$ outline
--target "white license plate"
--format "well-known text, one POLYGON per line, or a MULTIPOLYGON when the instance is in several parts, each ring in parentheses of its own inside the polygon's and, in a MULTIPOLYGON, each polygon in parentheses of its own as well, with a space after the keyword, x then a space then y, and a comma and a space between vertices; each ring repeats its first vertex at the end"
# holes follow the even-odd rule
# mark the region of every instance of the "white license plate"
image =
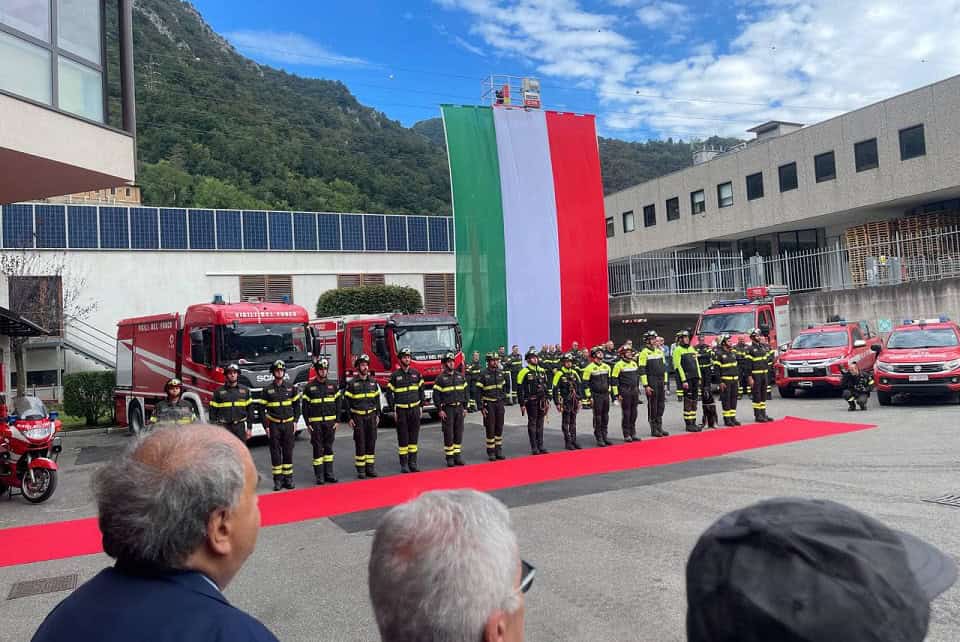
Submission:
POLYGON ((814 383, 811 381, 802 381, 797 384, 801 387, 813 387, 814 383))
POLYGON ((425 399, 429 401, 430 400, 432 400, 432 390, 426 390, 425 393, 425 399))
POLYGON ((930 377, 926 374, 914 374, 909 376, 909 381, 913 382, 917 382, 928 381, 930 377))
POLYGON ((798 367, 798 369, 797 369, 799 373, 813 373, 815 368, 811 367, 798 367))

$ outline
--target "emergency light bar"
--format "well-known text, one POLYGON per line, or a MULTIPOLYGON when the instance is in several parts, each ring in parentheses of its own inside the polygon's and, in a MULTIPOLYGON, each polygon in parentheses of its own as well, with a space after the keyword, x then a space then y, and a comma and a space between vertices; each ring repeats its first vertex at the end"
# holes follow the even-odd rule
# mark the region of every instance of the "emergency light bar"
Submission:
POLYGON ((748 299, 751 300, 777 296, 784 296, 789 294, 789 290, 786 286, 778 285, 770 285, 766 286, 762 286, 747 288, 746 294, 748 299))
POLYGON ((752 300, 744 298, 745 299, 724 300, 720 300, 714 301, 711 305, 711 307, 725 307, 732 306, 749 305, 752 300))
POLYGON ((903 322, 904 325, 923 325, 937 323, 945 323, 950 321, 949 317, 942 315, 938 318, 916 319, 904 319, 903 322))

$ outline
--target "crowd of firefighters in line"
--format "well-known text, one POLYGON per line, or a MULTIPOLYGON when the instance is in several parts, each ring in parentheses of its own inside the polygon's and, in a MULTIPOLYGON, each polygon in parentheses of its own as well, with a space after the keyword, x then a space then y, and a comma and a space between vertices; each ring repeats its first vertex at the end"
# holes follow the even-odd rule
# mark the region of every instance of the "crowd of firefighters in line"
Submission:
MULTIPOLYGON (((552 403, 560 414, 566 449, 579 449, 576 421, 581 406, 592 409, 594 438, 599 447, 612 445, 607 437, 610 403, 620 403, 624 442, 641 441, 636 431, 638 406, 647 401, 650 432, 655 438, 669 435, 662 423, 670 375, 673 371, 687 432, 718 427, 715 394, 721 398, 723 426, 737 426, 737 399, 750 393, 756 422, 772 421, 765 411, 771 384, 769 379, 775 354, 757 328, 751 331, 749 344, 735 345, 727 334, 719 336, 715 350, 702 342, 694 349, 689 331, 677 332, 675 345, 665 350, 663 339, 651 330, 643 335, 643 347, 637 352, 630 341, 615 352, 612 342, 583 351, 574 343, 570 352, 560 354, 558 345, 538 353, 531 347, 522 358, 516 345, 508 356, 504 349, 486 354, 486 368, 479 367, 479 352, 464 368, 457 368, 453 352, 443 356, 443 370, 433 385, 433 400, 442 421, 445 459, 448 466, 463 466, 462 449, 465 412, 482 412, 488 460, 503 459, 504 405, 519 402, 522 415, 526 416, 531 454, 544 454, 543 425, 552 403), (703 421, 697 424, 697 403, 703 406, 703 421)), ((258 414, 270 443, 274 490, 294 488, 292 458, 297 420, 302 415, 310 431, 316 484, 335 483, 333 443, 338 421, 351 425, 355 444, 354 462, 358 478, 377 477, 375 447, 382 408, 380 387, 370 372, 368 355, 359 355, 354 362, 356 374, 342 389, 338 380, 327 378, 329 364, 325 358, 314 362, 314 377, 302 388, 285 380, 285 364, 279 360, 270 367, 274 379, 256 399, 248 388, 239 383, 239 367, 234 363, 225 368, 225 384, 214 392, 209 419, 246 441, 258 414)), ((421 413, 427 399, 422 374, 411 365, 412 353, 405 349, 400 351, 400 367, 392 373, 383 395, 397 426, 399 464, 402 473, 417 472, 421 413)), ((174 378, 167 383, 168 398, 155 408, 151 423, 187 423, 198 420, 191 404, 179 397, 181 383, 174 378)))

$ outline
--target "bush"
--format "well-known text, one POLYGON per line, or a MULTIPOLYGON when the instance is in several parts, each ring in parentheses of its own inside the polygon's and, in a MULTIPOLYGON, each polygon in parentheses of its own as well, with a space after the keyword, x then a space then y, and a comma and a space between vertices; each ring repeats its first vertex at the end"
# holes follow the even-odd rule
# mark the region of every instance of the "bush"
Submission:
POLYGON ((113 406, 113 396, 115 385, 115 370, 82 372, 66 375, 63 380, 64 396, 63 409, 67 414, 86 418, 87 426, 96 426, 100 417, 110 412, 113 406))
POLYGON ((377 285, 352 288, 345 288, 330 290, 322 294, 317 302, 316 313, 318 317, 336 316, 348 314, 368 314, 397 311, 408 314, 420 312, 423 307, 422 297, 416 289, 402 286, 386 285, 377 285))

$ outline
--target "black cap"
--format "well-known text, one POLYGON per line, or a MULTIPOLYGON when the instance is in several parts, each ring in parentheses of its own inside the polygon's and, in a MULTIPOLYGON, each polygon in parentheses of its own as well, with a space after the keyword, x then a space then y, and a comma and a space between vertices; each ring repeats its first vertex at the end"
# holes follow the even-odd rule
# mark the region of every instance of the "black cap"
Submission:
POLYGON ((930 613, 930 601, 951 586, 957 578, 956 562, 939 550, 909 534, 896 531, 866 515, 832 501, 776 497, 724 515, 702 534, 687 563, 687 642, 793 642, 881 640, 919 642, 926 636, 930 613))

